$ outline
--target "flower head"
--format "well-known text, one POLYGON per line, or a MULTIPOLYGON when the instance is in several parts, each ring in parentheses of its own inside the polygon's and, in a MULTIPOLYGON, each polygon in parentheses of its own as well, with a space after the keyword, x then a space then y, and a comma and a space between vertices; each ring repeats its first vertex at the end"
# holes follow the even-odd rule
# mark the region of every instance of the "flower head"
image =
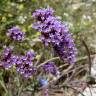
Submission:
POLYGON ((14 40, 19 41, 23 41, 25 36, 24 32, 21 31, 19 27, 15 26, 16 27, 12 27, 12 28, 8 30, 7 35, 9 37, 14 40))
POLYGON ((50 62, 47 63, 42 66, 44 71, 44 72, 49 73, 50 73, 55 76, 59 76, 60 73, 55 64, 55 63, 50 61, 50 62))
POLYGON ((34 67, 33 62, 34 57, 35 55, 33 54, 36 54, 31 51, 28 51, 25 56, 19 56, 19 57, 16 64, 16 68, 18 72, 22 75, 27 78, 30 77, 35 73, 36 73, 36 67, 34 67))
POLYGON ((12 66, 16 64, 17 60, 17 56, 13 55, 12 52, 11 48, 7 47, 8 48, 5 48, 2 54, 2 58, 1 63, 4 68, 7 69, 11 68, 12 66))
POLYGON ((27 56, 28 60, 32 61, 35 57, 36 55, 34 51, 30 50, 26 53, 26 58, 27 56))
POLYGON ((6 49, 5 47, 2 53, 3 60, 5 60, 5 61, 11 57, 12 51, 10 47, 6 47, 6 49))
POLYGON ((52 16, 54 12, 55 11, 51 8, 49 8, 47 9, 43 8, 43 11, 42 9, 38 9, 33 13, 33 17, 37 19, 36 20, 40 21, 44 21, 48 16, 52 16))

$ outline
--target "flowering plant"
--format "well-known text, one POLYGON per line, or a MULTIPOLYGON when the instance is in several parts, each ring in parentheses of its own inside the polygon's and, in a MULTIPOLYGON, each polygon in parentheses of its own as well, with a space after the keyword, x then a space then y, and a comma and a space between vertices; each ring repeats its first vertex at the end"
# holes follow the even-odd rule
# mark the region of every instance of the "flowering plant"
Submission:
MULTIPOLYGON (((44 94, 46 94, 43 96, 48 96, 48 91, 46 88, 47 85, 48 87, 50 83, 48 82, 47 77, 47 76, 51 77, 48 79, 57 80, 58 80, 62 74, 60 72, 58 67, 60 66, 56 65, 56 62, 52 62, 54 61, 52 60, 59 59, 65 63, 67 63, 70 65, 74 65, 76 61, 76 58, 77 50, 74 43, 74 38, 73 40, 72 35, 69 31, 69 29, 67 25, 62 23, 58 18, 54 16, 54 10, 51 8, 46 8, 48 9, 42 8, 44 9, 40 9, 36 10, 33 14, 33 17, 35 20, 32 27, 38 31, 40 32, 40 34, 39 38, 44 45, 45 48, 49 48, 48 47, 52 48, 54 52, 58 57, 53 57, 50 59, 40 64, 37 59, 36 57, 38 54, 30 48, 27 52, 23 54, 19 54, 15 53, 15 47, 14 45, 13 49, 11 45, 6 46, 1 54, 1 58, 0 63, 3 68, 8 71, 12 71, 12 69, 15 69, 16 74, 20 74, 19 75, 24 81, 24 82, 29 79, 33 81, 34 82, 34 81, 38 82, 36 84, 34 83, 34 89, 36 85, 37 86, 39 87, 37 89, 41 87, 45 87, 42 89, 46 89, 44 94)), ((13 28, 8 29, 8 32, 6 32, 7 37, 10 38, 11 42, 19 42, 21 45, 26 39, 26 37, 24 32, 22 32, 20 28, 16 26, 11 27, 13 28)), ((20 90, 19 92, 17 91, 18 96, 20 96, 20 90)), ((19 84, 19 87, 22 88, 22 86, 23 85, 19 84)), ((46 57, 46 54, 45 55, 46 57)), ((14 74, 14 71, 13 72, 14 74)))

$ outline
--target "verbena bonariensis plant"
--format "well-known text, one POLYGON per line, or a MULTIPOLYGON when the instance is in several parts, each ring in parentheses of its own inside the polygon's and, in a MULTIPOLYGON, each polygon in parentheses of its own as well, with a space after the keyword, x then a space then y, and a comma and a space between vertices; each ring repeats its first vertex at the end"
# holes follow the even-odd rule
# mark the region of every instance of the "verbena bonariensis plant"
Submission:
MULTIPOLYGON (((71 33, 69 32, 69 28, 58 19, 54 15, 54 10, 50 8, 45 9, 43 8, 44 9, 40 9, 36 10, 33 14, 33 18, 35 19, 34 25, 33 23, 33 28, 40 32, 41 32, 40 39, 44 44, 45 46, 49 46, 53 48, 53 49, 64 62, 68 62, 70 64, 74 64, 76 60, 77 49, 76 48, 74 43, 74 39, 72 37, 71 33)), ((11 49, 9 45, 8 47, 4 48, 4 51, 2 53, 1 63, 4 68, 7 69, 7 70, 12 68, 15 67, 16 71, 22 75, 22 76, 26 78, 30 78, 35 76, 35 78, 39 83, 40 87, 45 87, 47 85, 48 85, 48 81, 37 72, 39 72, 41 71, 47 74, 51 74, 56 77, 60 76, 60 73, 57 67, 53 61, 49 61, 42 64, 41 63, 41 67, 39 63, 39 68, 38 65, 35 65, 36 57, 36 53, 32 50, 27 51, 24 55, 16 54, 13 53, 14 49, 11 49)), ((8 30, 7 35, 9 37, 13 40, 18 42, 20 41, 24 41, 25 33, 21 31, 20 27, 14 26, 12 28, 8 30)), ((47 89, 45 88, 45 92, 44 95, 47 96, 48 96, 47 89)))

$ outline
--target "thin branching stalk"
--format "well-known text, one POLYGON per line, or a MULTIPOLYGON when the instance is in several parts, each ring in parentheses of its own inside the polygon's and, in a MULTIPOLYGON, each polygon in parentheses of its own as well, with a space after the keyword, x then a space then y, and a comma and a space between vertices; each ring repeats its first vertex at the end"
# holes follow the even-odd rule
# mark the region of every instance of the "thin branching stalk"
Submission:
POLYGON ((55 57, 53 58, 52 58, 48 60, 47 60, 44 62, 38 65, 37 68, 39 68, 50 61, 52 61, 58 59, 59 59, 59 57, 55 57))

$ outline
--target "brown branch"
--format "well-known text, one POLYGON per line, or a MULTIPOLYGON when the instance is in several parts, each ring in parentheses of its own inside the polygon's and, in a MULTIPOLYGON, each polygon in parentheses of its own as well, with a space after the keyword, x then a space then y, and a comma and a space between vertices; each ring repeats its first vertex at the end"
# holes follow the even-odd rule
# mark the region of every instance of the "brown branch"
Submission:
POLYGON ((90 53, 89 49, 85 41, 83 40, 82 39, 82 44, 83 44, 86 50, 88 56, 89 62, 89 74, 91 77, 91 65, 92 65, 90 53))

